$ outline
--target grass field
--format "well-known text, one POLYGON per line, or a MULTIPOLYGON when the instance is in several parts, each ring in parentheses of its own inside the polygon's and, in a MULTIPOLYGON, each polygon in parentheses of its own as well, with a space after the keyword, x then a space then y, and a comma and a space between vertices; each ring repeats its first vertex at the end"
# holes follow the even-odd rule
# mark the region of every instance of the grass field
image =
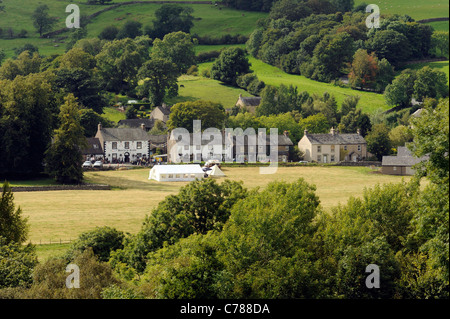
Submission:
MULTIPOLYGON (((149 169, 138 169, 134 170, 93 172, 86 173, 87 180, 91 182, 111 184, 116 190, 106 191, 77 191, 19 192, 14 194, 16 205, 22 208, 24 216, 29 218, 30 230, 29 238, 32 243, 65 241, 77 238, 80 233, 93 229, 98 226, 110 226, 126 232, 135 233, 139 230, 146 215, 151 213, 152 209, 168 195, 175 194, 187 183, 160 183, 148 180, 149 169)), ((369 168, 331 167, 280 167, 275 175, 260 175, 257 167, 250 168, 242 167, 226 168, 222 169, 230 180, 242 180, 247 188, 259 187, 264 188, 269 182, 277 180, 292 181, 302 177, 308 182, 316 185, 319 198, 324 209, 328 210, 339 203, 345 203, 350 196, 358 196, 362 194, 364 187, 368 187, 389 182, 400 182, 403 177, 383 175, 375 173, 369 168)))
MULTIPOLYGON (((14 55, 13 49, 29 43, 39 47, 40 53, 47 56, 53 54, 61 54, 65 52, 65 44, 51 39, 40 39, 33 25, 31 14, 39 4, 43 2, 39 0, 4 0, 5 12, 0 13, 0 28, 6 30, 7 27, 12 27, 14 31, 18 32, 23 29, 28 31, 28 37, 23 39, 0 39, 0 48, 4 49, 8 58, 14 55)), ((190 32, 203 36, 208 35, 216 37, 226 34, 239 34, 248 35, 254 30, 257 20, 268 15, 267 13, 255 12, 248 12, 226 8, 218 8, 209 4, 186 5, 194 9, 194 26, 190 32)), ((158 4, 133 4, 116 8, 103 13, 91 20, 87 27, 89 37, 96 37, 107 26, 114 25, 120 27, 128 20, 137 20, 145 26, 153 23, 155 11, 162 5, 158 4)), ((65 20, 68 15, 65 11, 67 4, 78 4, 82 15, 90 15, 107 7, 96 5, 87 5, 85 1, 49 0, 44 2, 49 8, 49 15, 58 18, 54 31, 65 27, 65 20)), ((126 1, 113 1, 117 3, 126 1)))
POLYGON ((370 2, 362 0, 355 0, 355 6, 364 3, 371 3, 375 4, 379 6, 381 15, 386 14, 399 14, 401 15, 406 14, 412 17, 413 19, 418 20, 441 17, 449 17, 449 5, 448 1, 442 0, 383 0, 375 2, 370 2))
MULTIPOLYGON (((384 96, 380 94, 362 91, 353 90, 349 88, 340 87, 327 83, 318 82, 299 75, 288 74, 274 66, 272 66, 253 57, 249 56, 249 60, 251 64, 251 70, 253 70, 260 80, 264 81, 268 85, 280 86, 280 84, 297 86, 299 91, 299 92, 306 91, 311 94, 316 94, 321 95, 326 92, 334 95, 339 105, 347 95, 360 95, 360 101, 358 105, 364 112, 372 113, 379 109, 385 110, 389 108, 385 103, 384 96)), ((211 67, 213 62, 200 64, 199 68, 200 72, 203 70, 211 67)))
POLYGON ((449 83, 449 61, 438 61, 436 62, 417 63, 411 64, 409 64, 405 67, 410 68, 416 70, 420 69, 426 66, 428 66, 434 69, 441 71, 445 73, 447 77, 447 83, 449 83))

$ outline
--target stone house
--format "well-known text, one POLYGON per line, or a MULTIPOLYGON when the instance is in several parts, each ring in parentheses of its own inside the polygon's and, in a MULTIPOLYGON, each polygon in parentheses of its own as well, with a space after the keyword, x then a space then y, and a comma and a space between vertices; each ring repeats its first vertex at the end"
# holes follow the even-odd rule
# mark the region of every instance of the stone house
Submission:
POLYGON ((101 124, 98 125, 98 130, 95 137, 99 140, 102 147, 105 160, 111 163, 132 163, 136 162, 141 158, 149 158, 150 153, 149 140, 149 136, 143 124, 140 128, 102 128, 101 124))
POLYGON ((241 93, 235 105, 240 108, 248 110, 251 113, 255 114, 256 110, 256 108, 260 105, 262 97, 243 97, 241 93))
POLYGON ((169 120, 169 118, 171 111, 171 106, 169 106, 163 103, 162 106, 158 106, 154 108, 152 112, 150 114, 150 119, 152 119, 154 121, 159 120, 165 123, 169 120))
POLYGON ((298 147, 304 154, 304 160, 309 162, 326 163, 334 163, 346 161, 358 162, 366 159, 368 155, 367 148, 367 144, 359 129, 356 134, 341 134, 332 128, 328 134, 310 134, 306 129, 304 132, 304 137, 298 142, 298 147))
POLYGON ((201 144, 195 145, 192 132, 190 135, 190 141, 182 141, 173 139, 169 137, 167 141, 168 159, 169 162, 175 162, 182 157, 184 162, 195 161, 204 161, 208 159, 215 159, 220 161, 229 162, 233 161, 238 162, 263 162, 268 160, 274 146, 278 152, 278 162, 288 162, 293 144, 286 131, 283 135, 278 135, 276 145, 271 145, 270 135, 266 135, 265 145, 258 145, 257 138, 253 141, 247 136, 228 135, 223 131, 222 133, 210 135, 202 136, 201 144))

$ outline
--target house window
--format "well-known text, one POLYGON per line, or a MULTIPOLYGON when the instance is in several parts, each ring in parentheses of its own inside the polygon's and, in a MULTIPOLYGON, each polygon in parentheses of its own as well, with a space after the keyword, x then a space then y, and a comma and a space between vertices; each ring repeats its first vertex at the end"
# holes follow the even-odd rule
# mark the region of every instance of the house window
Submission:
POLYGON ((395 165, 393 168, 394 171, 397 171, 397 167, 395 165))
POLYGON ((184 148, 184 150, 189 150, 189 145, 185 145, 184 148))
POLYGON ((130 147, 130 142, 125 142, 124 145, 125 145, 125 149, 129 149, 130 147))
POLYGON ((93 144, 93 147, 94 149, 98 149, 98 145, 97 144, 93 144))
POLYGON ((285 146, 285 151, 289 152, 287 151, 289 151, 289 146, 285 146))
POLYGON ((113 153, 112 155, 112 159, 117 159, 117 153, 113 153))
POLYGON ((317 161, 320 162, 321 162, 321 155, 318 155, 317 157, 317 161))
POLYGON ((331 162, 335 162, 335 156, 333 155, 331 155, 331 162))
POLYGON ((344 150, 347 150, 347 146, 344 146, 344 150))
POLYGON ((317 146, 317 152, 320 153, 321 153, 321 146, 317 146))
POLYGON ((137 149, 142 149, 142 142, 137 142, 137 149))
POLYGON ((358 151, 361 151, 361 145, 358 145, 358 151))
POLYGON ((112 142, 112 149, 117 149, 117 142, 112 142))
POLYGON ((196 145, 196 150, 201 150, 201 146, 200 145, 196 145))
POLYGON ((335 152, 335 145, 331 145, 331 152, 335 152))

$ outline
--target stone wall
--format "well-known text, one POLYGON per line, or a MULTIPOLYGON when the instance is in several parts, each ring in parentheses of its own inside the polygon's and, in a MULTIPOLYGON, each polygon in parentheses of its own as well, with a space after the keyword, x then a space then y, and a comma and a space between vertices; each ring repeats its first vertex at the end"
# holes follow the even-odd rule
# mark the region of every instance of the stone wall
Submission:
POLYGON ((31 186, 15 187, 11 187, 12 192, 25 192, 46 191, 56 191, 79 190, 109 190, 112 188, 108 185, 54 185, 50 186, 31 186))

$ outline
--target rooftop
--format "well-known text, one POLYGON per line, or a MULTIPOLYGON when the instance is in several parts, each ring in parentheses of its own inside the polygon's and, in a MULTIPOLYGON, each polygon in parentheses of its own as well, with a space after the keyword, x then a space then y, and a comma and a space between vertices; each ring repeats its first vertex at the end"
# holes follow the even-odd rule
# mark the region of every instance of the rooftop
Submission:
POLYGON ((424 161, 428 160, 429 156, 424 156, 420 158, 415 157, 407 148, 408 147, 398 147, 397 154, 397 156, 383 156, 382 161, 382 166, 407 166, 409 167, 417 164, 424 161))
POLYGON ((333 133, 333 128, 331 133, 325 134, 311 134, 305 131, 305 135, 309 140, 313 144, 335 144, 339 145, 360 144, 365 144, 366 142, 363 136, 358 133, 346 133, 342 134, 338 133, 333 133))
POLYGON ((141 128, 101 128, 97 133, 97 137, 100 133, 102 136, 104 141, 149 141, 149 136, 147 132, 141 128))

